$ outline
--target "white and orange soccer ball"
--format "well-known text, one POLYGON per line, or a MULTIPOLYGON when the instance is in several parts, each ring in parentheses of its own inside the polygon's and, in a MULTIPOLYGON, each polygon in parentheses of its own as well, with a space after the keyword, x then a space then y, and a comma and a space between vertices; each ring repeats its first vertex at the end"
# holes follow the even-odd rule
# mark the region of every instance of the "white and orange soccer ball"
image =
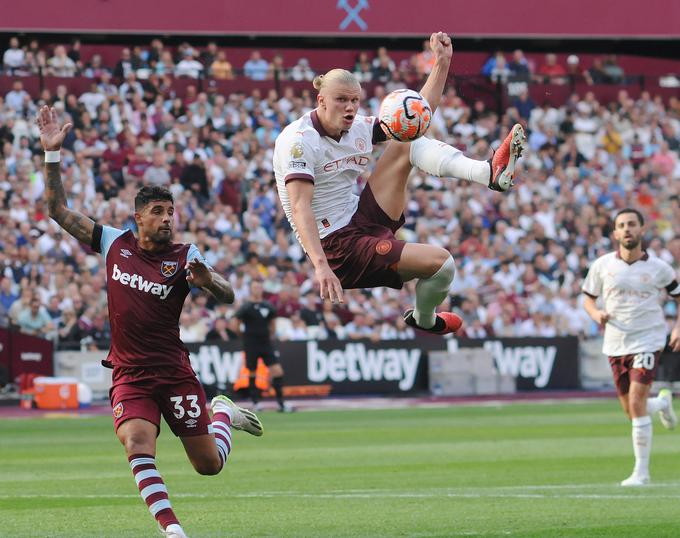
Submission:
POLYGON ((422 136, 427 130, 431 122, 432 112, 429 104, 425 98, 416 91, 408 89, 400 89, 392 92, 385 97, 380 106, 379 113, 379 120, 381 127, 386 134, 388 138, 402 142, 412 141, 422 136))

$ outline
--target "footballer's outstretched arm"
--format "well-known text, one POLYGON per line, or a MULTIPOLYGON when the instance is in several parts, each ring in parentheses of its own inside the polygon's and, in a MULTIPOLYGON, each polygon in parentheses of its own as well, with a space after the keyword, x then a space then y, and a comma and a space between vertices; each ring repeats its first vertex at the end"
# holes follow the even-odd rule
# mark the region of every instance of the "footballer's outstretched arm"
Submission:
POLYGON ((187 279, 190 285, 200 288, 210 293, 221 303, 232 304, 234 301, 235 295, 232 287, 230 283, 217 273, 211 270, 203 263, 197 259, 192 259, 187 265, 186 269, 188 270, 187 279))
MULTIPOLYGON (((54 162, 45 162, 46 173, 45 196, 50 216, 65 230, 79 241, 91 246, 95 222, 88 217, 67 207, 65 190, 62 183, 59 156, 57 153, 54 162)), ((40 129, 40 138, 43 148, 46 153, 46 161, 52 160, 52 156, 48 156, 47 152, 59 152, 66 135, 72 127, 72 124, 68 123, 59 128, 55 109, 42 106, 38 114, 37 123, 40 129)))
POLYGON ((432 33, 430 40, 430 44, 432 51, 435 56, 435 63, 430 74, 420 92, 423 97, 427 100, 433 114, 439 105, 448 76, 453 50, 451 38, 446 34, 442 32, 432 33))

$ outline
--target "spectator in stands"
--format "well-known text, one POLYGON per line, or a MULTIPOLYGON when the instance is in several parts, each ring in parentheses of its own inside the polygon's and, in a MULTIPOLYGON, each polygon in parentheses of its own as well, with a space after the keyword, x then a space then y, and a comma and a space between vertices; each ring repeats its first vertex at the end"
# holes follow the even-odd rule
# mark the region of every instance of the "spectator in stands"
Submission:
POLYGON ((289 74, 288 70, 285 66, 283 56, 280 54, 275 54, 272 59, 268 66, 267 71, 266 79, 271 80, 289 80, 289 74))
POLYGON ((12 36, 9 41, 9 48, 4 51, 3 58, 3 68, 6 74, 13 75, 15 70, 17 70, 23 67, 25 63, 25 52, 19 45, 19 38, 12 36))
POLYGON ((513 53, 511 61, 509 62, 507 66, 511 73, 512 79, 515 81, 521 81, 530 82, 531 70, 529 62, 521 49, 516 49, 513 53))
POLYGON ((413 56, 411 63, 416 75, 419 79, 423 79, 429 75, 434 65, 435 59, 434 55, 431 49, 430 42, 426 38, 423 42, 421 51, 413 56))
POLYGON ((191 49, 187 49, 184 53, 182 60, 175 66, 174 73, 175 76, 180 78, 184 77, 196 79, 200 78, 202 76, 203 66, 199 61, 194 58, 193 53, 191 49))
POLYGON ((81 61, 81 41, 77 38, 72 39, 72 43, 67 55, 74 63, 76 67, 76 74, 78 74, 82 71, 83 65, 81 61))
POLYGON ((395 70, 389 66, 394 63, 386 54, 374 60, 372 66, 371 80, 378 82, 381 84, 386 84, 390 82, 395 71, 395 70), (376 60, 378 60, 376 64, 376 60))
POLYGON ((491 70, 489 77, 492 82, 497 83, 506 84, 508 80, 512 74, 512 72, 508 66, 505 56, 502 53, 497 54, 493 68, 491 70))
POLYGON ((54 328, 52 321, 44 306, 42 305, 39 297, 36 295, 31 298, 29 308, 23 308, 17 317, 17 324, 20 331, 32 335, 39 336, 45 338, 54 328))
POLYGON ((496 65, 497 59, 503 55, 503 51, 497 50, 492 53, 487 59, 483 65, 481 69, 481 74, 487 77, 490 77, 492 72, 496 65))
POLYGON ((257 50, 252 50, 250 57, 245 63, 243 67, 244 75, 251 80, 266 80, 269 69, 269 64, 266 60, 262 58, 261 53, 257 50))
POLYGON ((232 64, 227 59, 226 51, 221 50, 218 51, 215 59, 210 66, 210 73, 213 78, 220 80, 232 80, 234 76, 232 64))
POLYGON ((22 81, 17 79, 13 83, 12 90, 5 95, 5 104, 20 115, 23 115, 25 106, 27 105, 26 98, 30 99, 30 95, 24 89, 22 81))
POLYGON ((143 179, 145 184, 153 186, 169 186, 171 180, 166 161, 165 152, 160 148, 154 148, 152 155, 152 164, 144 172, 143 179))
POLYGON ((61 349, 77 349, 80 345, 80 341, 84 336, 84 332, 79 328, 78 319, 75 312, 72 308, 65 308, 62 314, 62 317, 59 323, 57 333, 61 349))
POLYGON ((528 89, 524 89, 512 100, 512 106, 516 108, 518 112, 520 117, 525 120, 529 119, 536 105, 530 95, 528 89))
POLYGON ((238 339, 238 334, 230 328, 228 320, 222 316, 217 316, 214 322, 213 328, 207 333, 205 339, 207 342, 216 341, 234 341, 238 339))
POLYGON ((566 63, 567 65, 566 72, 569 82, 573 84, 582 81, 584 76, 580 64, 580 58, 576 55, 572 54, 567 57, 566 63))
POLYGON ((126 47, 121 50, 121 55, 119 60, 116 64, 113 71, 113 77, 120 79, 124 79, 131 73, 136 73, 136 71, 140 66, 135 59, 133 59, 130 49, 126 47))
POLYGON ((545 84, 564 84, 568 82, 566 69, 560 64, 558 62, 556 54, 552 53, 547 53, 544 59, 544 63, 539 66, 535 77, 536 81, 545 84))
POLYGON ((603 62, 601 58, 594 58, 593 61, 592 66, 583 73, 586 80, 588 84, 603 84, 608 82, 608 78, 607 74, 604 70, 603 62))
MULTIPOLYGON (((382 68, 380 69, 386 68, 393 72, 397 71, 395 63, 389 55, 386 47, 382 46, 377 49, 376 55, 372 62, 372 69, 382 68)), ((428 42, 428 48, 429 46, 429 40, 428 42)))
MULTIPOLYGON (((362 51, 358 54, 353 70, 353 74, 361 84, 362 83, 371 81, 372 77, 372 65, 367 52, 362 51)), ((429 47, 429 41, 428 44, 429 47)))
POLYGON ((141 97, 144 92, 143 87, 137 79, 135 71, 128 71, 125 77, 125 81, 120 86, 118 92, 122 100, 132 101, 135 95, 141 97))
POLYGON ((218 50, 217 43, 214 41, 209 41, 205 49, 200 53, 199 58, 200 61, 203 65, 205 71, 209 71, 210 68, 217 58, 218 50))
POLYGON ((74 61, 67 55, 65 47, 62 45, 57 45, 54 50, 54 55, 48 60, 47 60, 48 74, 58 77, 73 77, 76 73, 77 67, 74 61))
POLYGON ((624 82, 624 69, 618 64, 616 54, 610 54, 605 57, 602 65, 602 69, 606 77, 606 81, 611 84, 620 84, 624 82))
POLYGON ((13 286, 11 277, 4 276, 0 281, 0 303, 3 307, 6 312, 10 312, 9 311, 15 301, 19 298, 17 294, 13 292, 13 286))
POLYGON ((290 77, 291 80, 300 81, 312 81, 316 75, 314 71, 311 68, 308 59, 303 57, 298 60, 291 70, 290 77))
POLYGON ((102 58, 100 54, 94 54, 89 63, 85 67, 83 71, 83 76, 97 79, 101 78, 104 73, 110 71, 103 64, 102 58))

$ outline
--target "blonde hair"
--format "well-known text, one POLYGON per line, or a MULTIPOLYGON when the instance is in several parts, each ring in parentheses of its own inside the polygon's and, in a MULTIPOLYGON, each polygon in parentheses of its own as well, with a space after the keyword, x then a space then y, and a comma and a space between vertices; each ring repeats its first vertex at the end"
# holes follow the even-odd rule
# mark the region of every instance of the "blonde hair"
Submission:
POLYGON ((344 69, 332 69, 325 74, 316 76, 313 81, 313 87, 320 92, 324 88, 333 83, 348 85, 360 85, 356 77, 350 72, 344 69))

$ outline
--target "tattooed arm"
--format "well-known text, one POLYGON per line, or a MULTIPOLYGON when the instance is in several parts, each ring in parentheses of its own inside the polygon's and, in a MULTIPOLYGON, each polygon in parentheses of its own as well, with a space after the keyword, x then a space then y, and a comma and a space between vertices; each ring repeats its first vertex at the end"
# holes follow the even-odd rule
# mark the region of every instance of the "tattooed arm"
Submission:
POLYGON ((187 280, 192 286, 199 287, 213 295, 218 302, 228 304, 232 304, 235 298, 233 289, 230 283, 217 273, 209 269, 200 260, 194 259, 187 264, 188 275, 187 280))
MULTIPOLYGON (((66 231, 81 242, 91 246, 95 222, 88 217, 67 207, 65 191, 61 179, 61 167, 60 162, 47 162, 45 165, 46 177, 45 196, 50 216, 66 231)), ((57 115, 53 108, 43 106, 39 111, 37 120, 40 130, 40 138, 44 151, 58 152, 60 149, 66 135, 73 125, 68 123, 60 128, 57 122, 57 115)))

